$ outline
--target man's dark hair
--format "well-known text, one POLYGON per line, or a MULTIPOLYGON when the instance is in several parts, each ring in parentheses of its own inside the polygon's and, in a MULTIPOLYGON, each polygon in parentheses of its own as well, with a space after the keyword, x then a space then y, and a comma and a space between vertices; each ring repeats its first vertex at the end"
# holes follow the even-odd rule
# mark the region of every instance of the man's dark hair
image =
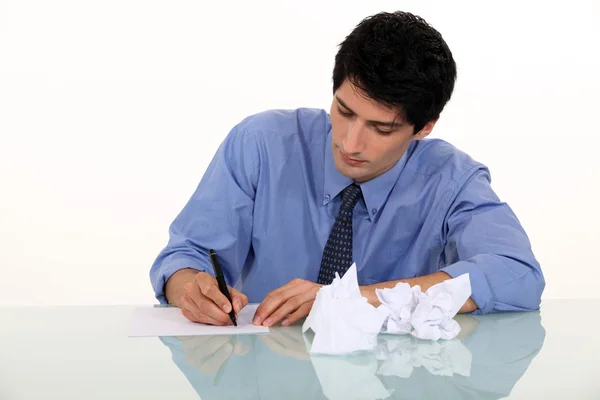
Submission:
POLYGON ((333 92, 337 90, 346 79, 371 99, 398 110, 407 122, 414 125, 414 134, 418 133, 428 122, 437 119, 452 95, 456 78, 456 65, 450 50, 440 33, 420 17, 406 12, 397 11, 393 13, 384 12, 366 18, 357 25, 341 44, 335 59, 333 74, 333 92))

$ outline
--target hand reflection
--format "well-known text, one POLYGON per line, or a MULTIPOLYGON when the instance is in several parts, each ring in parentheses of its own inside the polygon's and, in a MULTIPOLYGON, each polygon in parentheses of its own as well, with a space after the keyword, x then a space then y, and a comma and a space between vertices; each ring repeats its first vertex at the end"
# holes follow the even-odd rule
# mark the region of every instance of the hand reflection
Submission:
POLYGON ((279 355, 290 357, 300 360, 309 360, 310 356, 307 350, 301 330, 299 326, 290 326, 286 327, 280 326, 272 327, 269 335, 260 335, 259 338, 268 346, 270 350, 279 355))
POLYGON ((355 356, 320 356, 312 354, 309 361, 305 341, 311 344, 311 331, 301 334, 301 326, 273 327, 268 335, 174 337, 162 337, 162 341, 171 350, 174 361, 203 400, 242 399, 347 399, 358 398, 365 399, 384 398, 390 394, 396 399, 496 399, 508 396, 515 384, 523 375, 542 347, 546 335, 538 312, 508 313, 481 316, 459 315, 455 318, 462 328, 460 335, 452 341, 431 342, 415 339, 408 335, 380 335, 377 351, 355 356))
POLYGON ((301 326, 271 328, 271 333, 263 335, 252 335, 197 337, 161 337, 161 341, 172 351, 172 359, 189 381, 202 400, 231 400, 271 399, 302 400, 308 399, 325 400, 320 385, 308 356, 301 334, 301 326), (268 340, 264 340, 268 336, 273 336, 268 340))
POLYGON ((186 336, 177 338, 182 341, 182 349, 186 355, 186 363, 196 368, 201 375, 211 375, 217 372, 226 360, 233 355, 244 355, 248 353, 248 348, 247 344, 239 340, 237 336, 223 335, 216 335, 212 336, 186 336))

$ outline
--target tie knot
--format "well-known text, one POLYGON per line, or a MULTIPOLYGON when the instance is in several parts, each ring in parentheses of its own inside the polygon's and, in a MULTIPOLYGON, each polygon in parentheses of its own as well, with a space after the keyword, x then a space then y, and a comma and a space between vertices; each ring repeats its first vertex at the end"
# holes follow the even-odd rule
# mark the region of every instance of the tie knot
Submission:
POLYGON ((342 201, 341 208, 348 210, 353 210, 353 209, 360 198, 362 193, 360 187, 354 183, 344 189, 342 193, 342 201))

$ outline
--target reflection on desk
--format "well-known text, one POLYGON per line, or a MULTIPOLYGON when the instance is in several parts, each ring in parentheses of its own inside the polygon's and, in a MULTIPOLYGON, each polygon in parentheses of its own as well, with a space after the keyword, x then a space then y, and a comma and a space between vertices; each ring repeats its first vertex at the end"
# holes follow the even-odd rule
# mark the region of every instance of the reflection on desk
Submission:
POLYGON ((419 340, 406 335, 379 335, 377 351, 344 357, 308 355, 307 346, 312 339, 310 335, 302 335, 300 324, 290 327, 273 327, 269 335, 243 336, 160 337, 160 339, 171 351, 173 360, 203 400, 220 399, 426 399, 434 398, 453 399, 496 399, 508 396, 515 384, 522 376, 542 347, 545 336, 539 312, 497 314, 480 316, 460 315, 455 318, 463 330, 455 340, 434 342, 419 340))

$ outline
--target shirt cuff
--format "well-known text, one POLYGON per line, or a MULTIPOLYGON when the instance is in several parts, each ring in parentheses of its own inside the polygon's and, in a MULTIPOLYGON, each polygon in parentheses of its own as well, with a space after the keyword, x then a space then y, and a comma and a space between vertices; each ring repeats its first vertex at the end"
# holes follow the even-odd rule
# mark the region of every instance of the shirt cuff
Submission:
POLYGON ((492 290, 484 273, 474 263, 467 261, 460 261, 441 269, 441 271, 446 273, 453 278, 455 278, 468 272, 472 292, 471 297, 478 307, 479 308, 470 314, 486 314, 492 312, 494 308, 493 294, 492 290))
POLYGON ((180 255, 173 255, 175 256, 168 257, 162 262, 157 275, 152 283, 155 291, 155 298, 162 304, 167 304, 168 302, 165 295, 165 285, 169 278, 176 272, 182 269, 194 269, 200 272, 206 272, 212 275, 212 271, 206 268, 193 258, 180 255))

